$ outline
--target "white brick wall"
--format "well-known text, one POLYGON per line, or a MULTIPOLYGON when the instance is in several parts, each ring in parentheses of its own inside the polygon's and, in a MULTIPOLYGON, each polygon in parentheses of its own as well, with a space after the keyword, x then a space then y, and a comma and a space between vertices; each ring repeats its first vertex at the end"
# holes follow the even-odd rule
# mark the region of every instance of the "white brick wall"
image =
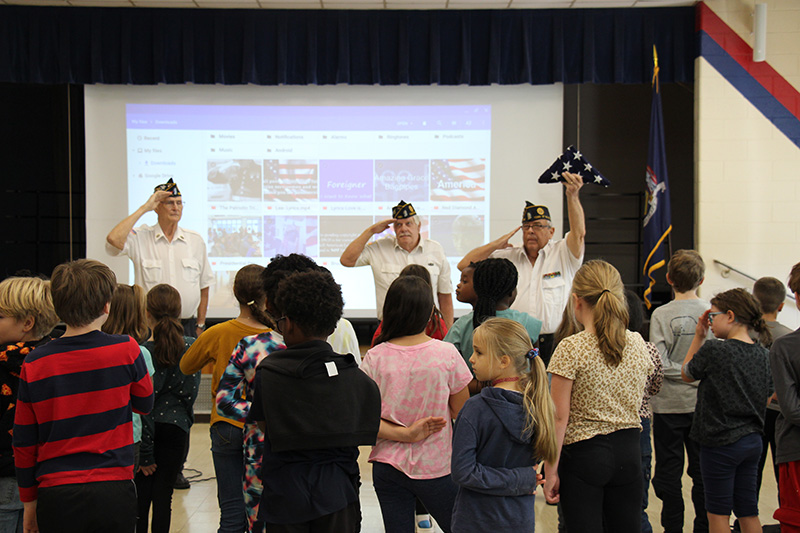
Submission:
MULTIPOLYGON (((735 273, 723 278, 723 270, 712 262, 715 258, 756 277, 773 276, 785 282, 791 266, 800 260, 800 149, 790 141, 704 59, 700 57, 696 64, 696 151, 697 193, 696 234, 698 250, 707 262, 707 276, 700 293, 706 298, 727 289, 740 286, 751 288, 753 283, 735 273)), ((785 21, 774 25, 786 31, 769 35, 767 58, 779 58, 772 66, 797 87, 800 80, 797 70, 800 58, 800 28, 800 1, 791 0, 786 2, 769 1, 769 28, 773 31, 773 22, 784 17, 785 21), (781 72, 782 65, 787 65, 787 73, 781 72), (795 41, 790 50, 784 47, 795 41)), ((748 9, 741 9, 739 1, 712 0, 706 3, 741 36, 750 43, 749 29, 752 0, 748 9)), ((788 303, 778 319, 793 328, 800 327, 800 313, 788 303)))
MULTIPOLYGON (((712 263, 715 258, 757 277, 770 275, 785 281, 791 266, 800 260, 800 171, 800 148, 793 144, 711 66, 701 57, 696 63, 696 98, 697 246, 708 264, 707 278, 701 292, 707 299, 717 292, 738 286, 751 287, 750 282, 734 273, 723 278, 721 269, 712 263)), ((767 0, 768 8, 767 62, 800 91, 800 0, 767 0)), ((707 0, 706 4, 743 39, 752 46, 753 13, 755 0, 707 0)), ((800 327, 800 312, 788 305, 778 319, 792 327, 800 327)))

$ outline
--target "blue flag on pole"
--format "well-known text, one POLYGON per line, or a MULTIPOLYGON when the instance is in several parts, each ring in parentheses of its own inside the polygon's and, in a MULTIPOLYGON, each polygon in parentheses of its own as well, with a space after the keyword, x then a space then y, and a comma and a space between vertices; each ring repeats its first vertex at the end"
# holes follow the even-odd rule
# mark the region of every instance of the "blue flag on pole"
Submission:
POLYGON ((652 103, 646 177, 646 197, 645 214, 643 222, 643 250, 646 255, 642 272, 649 280, 644 292, 644 300, 648 309, 652 307, 651 294, 655 281, 653 276, 655 271, 665 266, 668 259, 668 236, 672 231, 671 221, 670 200, 664 140, 664 132, 661 99, 659 88, 658 75, 659 70, 655 46, 653 46, 654 66, 652 85, 652 103))

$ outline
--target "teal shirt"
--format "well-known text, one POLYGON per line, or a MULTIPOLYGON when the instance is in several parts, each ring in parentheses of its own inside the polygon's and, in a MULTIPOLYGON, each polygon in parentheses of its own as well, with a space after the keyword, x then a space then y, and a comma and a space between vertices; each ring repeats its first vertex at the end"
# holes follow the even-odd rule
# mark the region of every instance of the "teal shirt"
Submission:
MULTIPOLYGON (((133 423, 133 442, 136 443, 141 441, 142 435, 142 427, 141 416, 137 413, 133 413, 132 421, 133 423)), ((143 346, 139 346, 146 364, 149 375, 152 377, 155 371, 151 355, 148 349, 143 346)))
MULTIPOLYGON (((472 368, 469 359, 473 352, 473 346, 472 342, 473 332, 473 312, 469 312, 457 320, 450 329, 443 341, 452 343, 459 351, 472 372, 472 368)), ((526 329, 533 345, 537 342, 541 329, 542 321, 518 310, 509 309, 496 312, 496 316, 513 320, 523 325, 526 329)))

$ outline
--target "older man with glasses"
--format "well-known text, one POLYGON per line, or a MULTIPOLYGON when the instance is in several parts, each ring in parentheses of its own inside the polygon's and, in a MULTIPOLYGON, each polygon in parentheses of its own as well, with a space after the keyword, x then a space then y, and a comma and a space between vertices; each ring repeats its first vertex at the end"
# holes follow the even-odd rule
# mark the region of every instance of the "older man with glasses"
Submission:
POLYGON ((171 178, 167 183, 157 186, 149 199, 132 214, 116 225, 107 236, 106 250, 111 256, 127 255, 134 264, 135 282, 147 291, 161 283, 169 284, 179 291, 182 303, 181 317, 185 336, 198 337, 205 328, 205 320, 208 306, 209 288, 214 282, 214 276, 208 260, 205 242, 199 233, 179 227, 184 207, 183 196, 171 178), (148 211, 155 211, 158 218, 157 224, 151 226, 143 225, 134 229, 136 222, 148 211))
POLYGON ((510 308, 525 312, 543 321, 542 332, 539 339, 540 353, 544 362, 548 364, 553 348, 553 334, 560 323, 563 311, 567 304, 574 275, 582 264, 585 249, 584 240, 586 232, 584 212, 578 195, 584 181, 579 175, 563 172, 570 230, 562 240, 553 240, 555 230, 547 207, 526 202, 521 225, 499 238, 469 252, 458 264, 459 271, 471 264, 490 257, 510 259, 519 272, 518 295, 510 308), (512 246, 509 241, 519 230, 523 229, 523 247, 512 246))

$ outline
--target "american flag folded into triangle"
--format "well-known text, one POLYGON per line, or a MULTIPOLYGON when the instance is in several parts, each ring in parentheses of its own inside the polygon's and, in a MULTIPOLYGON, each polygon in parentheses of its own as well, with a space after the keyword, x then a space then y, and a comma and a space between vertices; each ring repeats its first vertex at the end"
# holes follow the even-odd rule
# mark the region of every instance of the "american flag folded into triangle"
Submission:
POLYGON ((568 172, 579 175, 582 177, 584 183, 592 183, 606 187, 610 186, 610 182, 592 166, 579 150, 573 146, 569 146, 561 156, 552 164, 550 168, 541 175, 538 180, 539 183, 551 183, 564 182, 565 180, 562 175, 563 172, 568 172))

